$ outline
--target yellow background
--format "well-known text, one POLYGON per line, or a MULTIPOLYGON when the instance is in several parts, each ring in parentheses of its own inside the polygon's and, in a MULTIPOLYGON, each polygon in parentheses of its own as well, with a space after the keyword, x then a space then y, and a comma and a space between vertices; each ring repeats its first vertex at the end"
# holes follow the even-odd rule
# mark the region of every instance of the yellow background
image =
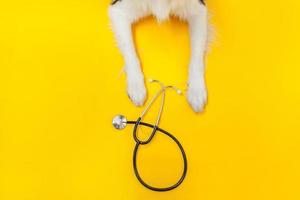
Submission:
MULTIPOLYGON (((141 200, 202 200, 279 199, 300 199, 300 162, 299 158, 300 150, 300 83, 299 40, 300 2, 295 0, 278 1, 270 0, 239 1, 235 0, 207 0, 212 16, 211 20, 216 30, 216 38, 207 59, 207 83, 209 94, 209 101, 204 114, 194 114, 183 97, 177 97, 174 92, 168 92, 166 107, 161 126, 178 137, 186 149, 189 161, 189 170, 186 180, 180 188, 168 193, 157 193, 144 189, 133 176, 131 158, 134 144, 130 127, 119 133, 111 127, 111 119, 115 114, 123 113, 130 119, 135 119, 143 109, 134 107, 127 97, 124 75, 119 76, 123 63, 108 24, 107 10, 110 0, 31 0, 27 1, 12 0, 0 2, 0 200, 78 199, 141 200)), ((189 57, 189 41, 187 25, 173 19, 169 22, 158 24, 150 17, 134 27, 135 38, 146 77, 158 79, 186 90, 187 68, 189 57)), ((145 179, 153 184, 161 186, 171 183, 177 178, 182 167, 178 151, 165 137, 158 135, 153 143, 141 151, 139 162, 145 179)), ((159 87, 147 84, 149 96, 153 95, 159 87)), ((146 121, 154 121, 153 114, 146 121)))

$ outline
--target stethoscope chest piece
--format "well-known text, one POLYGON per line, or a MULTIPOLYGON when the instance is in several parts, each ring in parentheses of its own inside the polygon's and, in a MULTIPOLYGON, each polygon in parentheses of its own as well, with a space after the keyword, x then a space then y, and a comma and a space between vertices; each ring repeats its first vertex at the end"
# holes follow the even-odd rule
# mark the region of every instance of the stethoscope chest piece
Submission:
POLYGON ((127 118, 126 120, 125 116, 121 115, 118 115, 114 117, 112 123, 112 124, 116 129, 120 130, 124 129, 127 125, 127 118))
POLYGON ((162 88, 152 99, 138 119, 134 121, 129 121, 122 115, 118 115, 113 118, 112 124, 116 129, 121 130, 125 128, 129 124, 134 125, 133 132, 133 137, 136 143, 133 153, 133 167, 135 175, 139 182, 145 187, 151 190, 161 192, 169 191, 174 189, 178 187, 184 181, 187 171, 187 160, 185 152, 181 144, 175 136, 168 132, 158 127, 159 121, 162 113, 165 97, 165 92, 167 88, 172 88, 176 90, 178 94, 182 93, 176 88, 172 86, 165 86, 161 83, 153 79, 151 82, 156 82, 160 83, 162 88), (150 143, 158 132, 159 132, 167 136, 176 143, 181 152, 183 160, 183 171, 181 176, 179 180, 174 184, 170 186, 166 187, 155 187, 150 185, 144 181, 140 175, 137 164, 137 160, 138 150, 141 145, 146 145, 150 143), (161 94, 162 96, 160 109, 157 118, 156 122, 154 125, 141 121, 153 103, 161 94), (147 127, 152 129, 152 132, 150 136, 147 140, 140 140, 137 134, 139 126, 147 127))

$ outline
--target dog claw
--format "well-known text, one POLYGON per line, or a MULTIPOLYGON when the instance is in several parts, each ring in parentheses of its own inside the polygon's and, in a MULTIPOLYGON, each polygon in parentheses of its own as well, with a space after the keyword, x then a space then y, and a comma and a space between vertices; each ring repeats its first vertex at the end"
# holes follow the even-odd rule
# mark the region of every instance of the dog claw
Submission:
POLYGON ((194 82, 190 82, 189 87, 187 93, 187 99, 190 105, 195 112, 203 112, 204 110, 205 105, 207 101, 207 93, 204 81, 196 81, 194 82))
POLYGON ((132 102, 137 106, 141 106, 144 104, 146 96, 146 89, 144 84, 144 80, 143 77, 141 78, 132 78, 128 79, 127 84, 127 93, 132 102))

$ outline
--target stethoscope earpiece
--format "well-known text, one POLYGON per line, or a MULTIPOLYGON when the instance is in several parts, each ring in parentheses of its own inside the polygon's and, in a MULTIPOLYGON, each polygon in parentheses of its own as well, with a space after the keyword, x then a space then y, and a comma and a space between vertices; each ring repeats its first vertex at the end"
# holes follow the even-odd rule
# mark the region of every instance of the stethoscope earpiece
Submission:
POLYGON ((136 143, 133 153, 133 167, 135 175, 140 183, 145 187, 151 190, 161 192, 169 191, 174 189, 178 187, 182 183, 185 178, 187 171, 187 160, 185 152, 182 146, 176 137, 164 130, 158 127, 159 123, 162 113, 164 105, 166 89, 170 88, 174 89, 180 96, 183 92, 177 88, 173 86, 164 86, 159 80, 149 79, 150 82, 155 82, 160 84, 161 88, 154 97, 153 97, 140 116, 136 121, 129 121, 122 115, 118 115, 113 118, 112 124, 116 129, 121 130, 125 128, 129 124, 134 124, 133 133, 133 137, 136 143), (142 178, 139 173, 137 165, 137 160, 138 150, 140 146, 149 144, 155 136, 157 132, 163 133, 175 142, 180 150, 182 155, 184 165, 182 174, 179 180, 174 185, 167 187, 154 187, 146 183, 142 178), (144 117, 152 105, 159 96, 162 96, 161 101, 160 109, 157 117, 156 122, 154 125, 142 122, 143 117, 144 117), (139 125, 145 127, 152 128, 152 132, 150 136, 147 140, 140 140, 137 134, 139 125))

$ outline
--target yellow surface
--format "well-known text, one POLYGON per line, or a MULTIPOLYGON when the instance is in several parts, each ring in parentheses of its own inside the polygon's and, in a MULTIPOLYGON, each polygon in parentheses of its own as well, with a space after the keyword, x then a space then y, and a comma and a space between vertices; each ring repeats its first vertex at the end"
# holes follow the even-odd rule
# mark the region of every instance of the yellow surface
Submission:
MULTIPOLYGON (((146 190, 138 183, 133 174, 131 159, 134 142, 131 136, 131 127, 119 133, 112 128, 111 119, 115 114, 123 113, 130 119, 135 119, 142 109, 134 107, 127 97, 124 76, 119 77, 123 62, 108 25, 107 9, 110 0, 32 0, 26 1, 13 0, 0 2, 0 200, 88 199, 129 200, 233 200, 300 199, 299 189, 300 185, 300 148, 300 106, 299 17, 300 2, 295 0, 276 2, 272 0, 260 1, 208 0, 208 5, 212 13, 212 22, 217 30, 216 39, 207 60, 207 80, 209 100, 205 113, 197 115, 192 112, 184 97, 178 97, 172 92, 168 92, 166 108, 161 126, 176 135, 183 143, 189 159, 189 171, 185 182, 179 189, 168 193, 157 193, 146 190)), ((151 17, 134 27, 136 40, 146 77, 153 77, 186 89, 187 70, 189 50, 187 25, 174 20, 158 25, 151 17)), ((157 136, 155 142, 141 151, 140 165, 147 181, 162 186, 174 181, 182 167, 178 152, 164 136, 157 136)), ((150 97, 159 87, 147 84, 150 97)), ((148 117, 149 122, 154 120, 153 116, 148 117)))

